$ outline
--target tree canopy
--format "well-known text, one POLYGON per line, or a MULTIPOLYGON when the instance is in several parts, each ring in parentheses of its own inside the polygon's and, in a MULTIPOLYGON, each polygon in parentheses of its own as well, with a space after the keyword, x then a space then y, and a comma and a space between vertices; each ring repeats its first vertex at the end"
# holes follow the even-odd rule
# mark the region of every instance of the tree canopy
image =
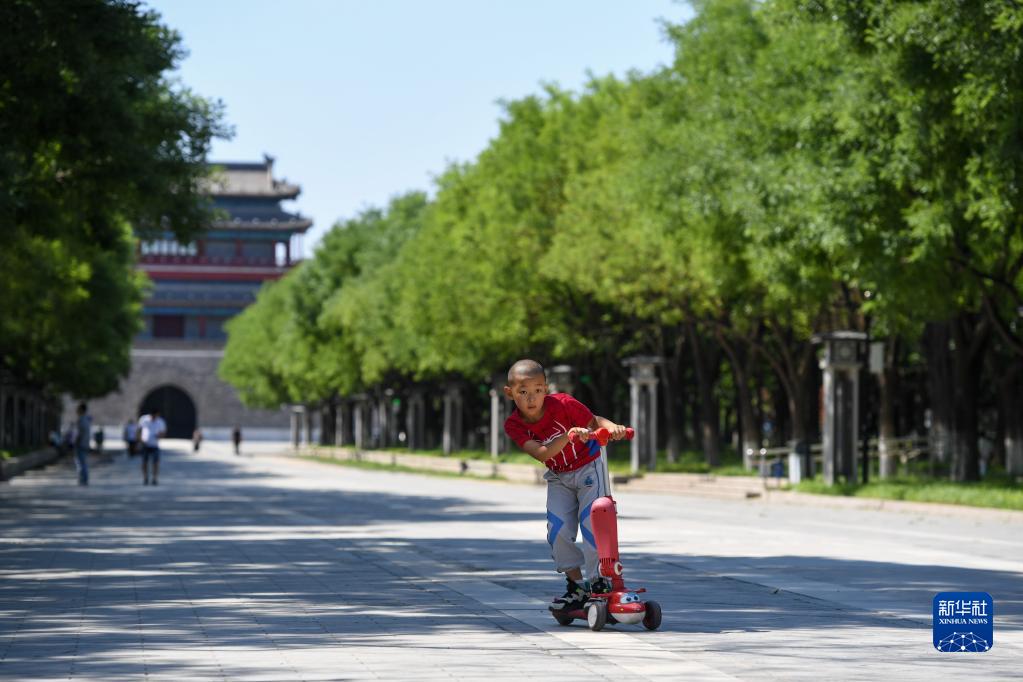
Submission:
POLYGON ((230 134, 221 121, 221 106, 194 94, 168 76, 183 55, 178 35, 159 23, 159 16, 134 2, 94 0, 68 3, 51 0, 13 0, 0 5, 0 20, 6 31, 0 46, 0 218, 4 241, 0 257, 0 359, 3 369, 25 384, 87 397, 108 393, 128 370, 130 340, 138 329, 144 278, 134 272, 134 230, 142 235, 169 232, 186 242, 201 230, 209 216, 208 200, 204 198, 205 161, 213 136, 230 134))
MULTIPOLYGON (((1021 202, 1023 9, 1001 2, 790 0, 697 2, 695 19, 665 29, 676 50, 675 62, 654 72, 595 78, 578 94, 547 85, 538 94, 506 103, 498 134, 474 161, 450 166, 437 180, 434 196, 409 195, 334 228, 309 262, 267 291, 231 328, 230 357, 259 351, 267 330, 276 329, 269 356, 301 364, 304 370, 283 379, 291 399, 324 399, 396 380, 428 380, 456 376, 482 380, 524 354, 594 367, 639 350, 672 356, 665 380, 698 382, 703 402, 720 399, 720 359, 707 348, 722 346, 747 422, 755 392, 750 373, 763 361, 787 398, 791 432, 798 438, 816 428, 814 332, 849 328, 918 345, 934 324, 952 324, 974 350, 953 349, 953 362, 972 368, 993 337, 999 353, 1023 361, 1018 312, 1023 304, 1023 206, 1021 202), (282 288, 296 293, 284 323, 268 312, 282 288)), ((258 386, 232 370, 225 375, 244 390, 258 386)), ((976 400, 957 393, 956 402, 976 412, 976 400)), ((961 456, 976 459, 976 437, 961 456)), ((957 417, 951 428, 969 430, 968 419, 957 417)), ((719 419, 712 405, 704 417, 719 419)))

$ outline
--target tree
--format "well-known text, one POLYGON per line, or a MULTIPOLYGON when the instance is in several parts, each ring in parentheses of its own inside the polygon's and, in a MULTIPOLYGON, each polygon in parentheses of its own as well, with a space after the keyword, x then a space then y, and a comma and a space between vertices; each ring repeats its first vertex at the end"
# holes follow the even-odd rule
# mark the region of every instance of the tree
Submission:
POLYGON ((274 408, 291 401, 291 393, 287 376, 282 366, 282 358, 293 349, 282 346, 282 331, 290 313, 288 288, 290 280, 286 278, 280 281, 266 283, 261 287, 255 301, 225 325, 228 336, 223 358, 218 368, 218 375, 236 388, 243 403, 255 407, 274 408))
POLYGON ((202 196, 206 154, 214 135, 226 135, 219 107, 171 82, 166 75, 183 55, 177 34, 160 25, 156 13, 142 11, 136 2, 87 0, 70 4, 51 0, 14 0, 0 6, 0 22, 5 28, 5 39, 0 42, 0 205, 0 223, 4 228, 4 247, 0 262, 0 364, 24 383, 88 397, 109 392, 127 369, 127 349, 136 330, 143 280, 133 274, 133 245, 127 225, 150 235, 166 229, 185 242, 201 229, 209 212, 202 196))

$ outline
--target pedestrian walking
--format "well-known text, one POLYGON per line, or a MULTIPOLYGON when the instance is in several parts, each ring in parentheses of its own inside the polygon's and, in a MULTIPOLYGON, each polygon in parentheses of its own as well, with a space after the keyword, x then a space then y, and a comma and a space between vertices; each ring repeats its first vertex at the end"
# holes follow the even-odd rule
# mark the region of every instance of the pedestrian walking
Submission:
POLYGON ((77 408, 77 418, 75 426, 75 454, 79 485, 87 486, 89 482, 88 458, 91 435, 92 418, 88 413, 86 402, 80 402, 77 408))
POLYGON ((102 454, 103 450, 103 446, 105 435, 103 428, 99 426, 94 434, 94 438, 96 449, 99 454, 102 454))
POLYGON ((201 430, 197 427, 193 432, 192 438, 193 448, 193 453, 199 453, 201 444, 203 438, 201 430))
POLYGON ((235 455, 240 455, 240 446, 242 439, 242 435, 241 430, 239 426, 234 426, 232 433, 232 438, 234 446, 234 451, 235 455))
POLYGON ((123 429, 122 436, 125 443, 125 450, 128 457, 134 456, 137 451, 137 440, 138 428, 136 423, 132 418, 125 422, 123 429))
POLYGON ((160 411, 156 408, 152 413, 141 417, 138 424, 139 430, 139 436, 142 448, 142 471, 145 485, 149 485, 151 480, 153 486, 158 485, 159 463, 160 455, 159 440, 166 432, 166 423, 160 416, 160 411), (152 477, 150 480, 149 467, 150 460, 152 460, 152 477))

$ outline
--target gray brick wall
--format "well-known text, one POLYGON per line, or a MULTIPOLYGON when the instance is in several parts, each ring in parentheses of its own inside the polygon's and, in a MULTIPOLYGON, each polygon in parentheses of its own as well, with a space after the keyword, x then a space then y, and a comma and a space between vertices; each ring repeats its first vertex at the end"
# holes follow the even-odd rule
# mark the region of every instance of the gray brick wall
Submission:
MULTIPOLYGON (((148 393, 161 386, 170 385, 179 388, 189 396, 195 405, 198 425, 209 436, 224 436, 235 425, 239 425, 244 433, 270 435, 270 431, 285 432, 289 427, 289 416, 286 410, 262 410, 245 407, 241 402, 235 389, 217 377, 217 369, 223 351, 215 347, 198 347, 194 344, 163 344, 170 347, 143 347, 138 342, 132 352, 132 371, 122 382, 119 390, 101 399, 89 401, 89 409, 96 425, 113 426, 123 424, 127 418, 137 416, 139 408, 148 393)), ((65 422, 73 413, 73 402, 68 398, 65 407, 65 422)))

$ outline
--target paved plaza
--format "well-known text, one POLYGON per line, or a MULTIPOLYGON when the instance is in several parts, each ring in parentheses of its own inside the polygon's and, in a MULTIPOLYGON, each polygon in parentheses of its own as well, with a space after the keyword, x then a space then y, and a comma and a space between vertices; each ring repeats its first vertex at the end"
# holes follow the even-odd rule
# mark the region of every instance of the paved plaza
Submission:
POLYGON ((1023 668, 1023 523, 1010 517, 913 514, 632 493, 619 495, 623 557, 629 583, 648 588, 664 609, 664 625, 657 633, 626 625, 592 633, 582 625, 559 627, 544 607, 564 583, 553 574, 545 540, 544 489, 534 486, 363 470, 280 457, 281 445, 246 446, 247 454, 237 458, 226 444, 208 443, 194 456, 182 441, 169 443, 159 487, 142 487, 138 463, 119 456, 93 467, 91 487, 79 488, 66 464, 27 474, 0 489, 0 678, 16 680, 350 680, 355 679, 738 680, 1018 679, 1023 668), (996 601, 995 648, 984 654, 938 654, 931 644, 931 599, 942 590, 989 591, 996 601))

